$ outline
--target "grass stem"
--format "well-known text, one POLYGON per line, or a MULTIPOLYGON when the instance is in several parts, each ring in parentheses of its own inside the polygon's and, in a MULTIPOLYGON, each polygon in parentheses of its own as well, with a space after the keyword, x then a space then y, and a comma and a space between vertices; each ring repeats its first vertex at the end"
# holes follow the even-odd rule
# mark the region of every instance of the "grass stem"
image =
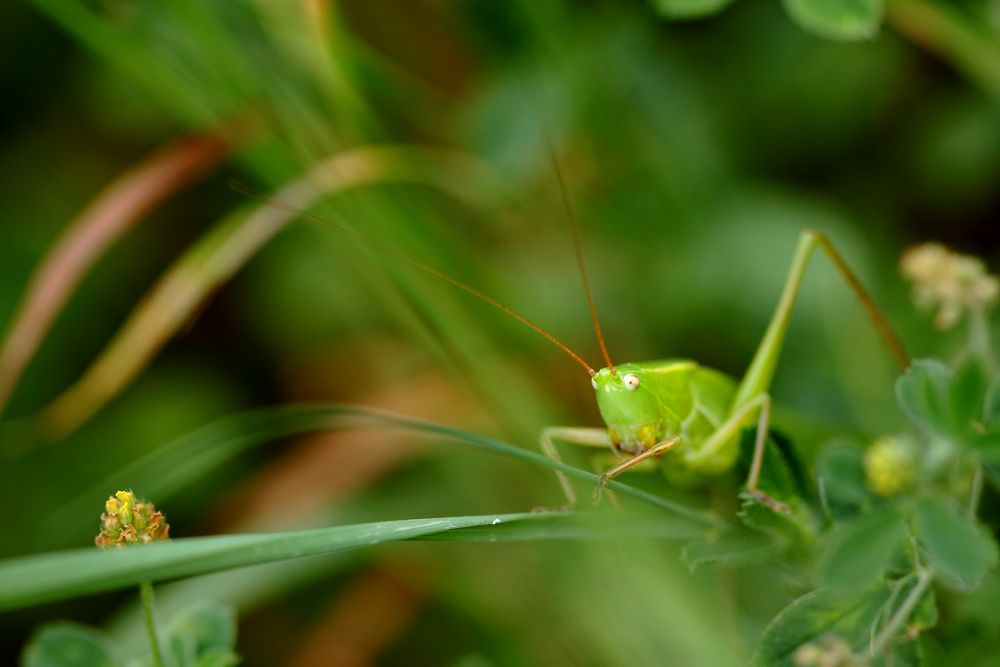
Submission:
POLYGON ((164 667, 163 659, 155 624, 154 610, 153 587, 151 582, 145 581, 140 584, 140 591, 145 620, 146 627, 149 639, 153 667, 164 667))

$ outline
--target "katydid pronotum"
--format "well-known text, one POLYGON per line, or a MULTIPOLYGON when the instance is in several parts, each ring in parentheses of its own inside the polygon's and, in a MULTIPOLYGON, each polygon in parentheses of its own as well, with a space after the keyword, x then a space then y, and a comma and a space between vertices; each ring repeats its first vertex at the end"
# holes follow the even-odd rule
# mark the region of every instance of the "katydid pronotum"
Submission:
MULTIPOLYGON (((643 462, 677 449, 667 460, 669 465, 682 466, 695 473, 709 475, 723 472, 734 466, 742 431, 756 425, 754 449, 745 485, 747 491, 774 511, 787 511, 787 507, 758 489, 770 422, 771 402, 769 391, 790 319, 808 263, 817 247, 827 256, 865 310, 901 368, 908 366, 909 358, 890 325, 837 249, 821 232, 806 230, 800 234, 783 291, 765 333, 743 378, 739 382, 721 372, 684 359, 612 364, 604 342, 584 262, 580 233, 558 164, 554 163, 575 246, 577 262, 599 346, 606 366, 597 371, 557 338, 515 311, 482 292, 407 255, 372 242, 342 226, 279 201, 268 200, 271 205, 288 210, 433 275, 509 314, 556 345, 588 371, 605 427, 548 427, 540 434, 540 447, 547 456, 560 461, 555 442, 609 449, 622 461, 604 472, 593 494, 596 503, 609 481, 643 462)), ((577 504, 576 494, 567 477, 556 472, 570 506, 577 504)))

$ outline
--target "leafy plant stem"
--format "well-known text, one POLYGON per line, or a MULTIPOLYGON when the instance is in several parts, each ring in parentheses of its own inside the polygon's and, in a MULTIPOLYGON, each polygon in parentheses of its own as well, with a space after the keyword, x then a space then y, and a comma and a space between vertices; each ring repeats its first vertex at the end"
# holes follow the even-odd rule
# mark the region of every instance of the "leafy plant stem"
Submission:
POLYGON ((916 44, 944 58, 978 85, 994 100, 1000 100, 1000 46, 986 30, 965 18, 959 10, 946 3, 929 2, 925 0, 890 0, 886 5, 887 18, 896 30, 916 44))
POLYGON ((870 665, 873 661, 893 639, 897 634, 912 612, 933 580, 934 572, 928 568, 919 573, 916 584, 897 611, 873 641, 868 653, 856 656, 859 665, 870 665))
POLYGON ((153 667, 164 667, 164 664, 155 624, 153 589, 151 581, 145 581, 140 584, 140 591, 142 604, 144 612, 146 627, 149 639, 153 667))

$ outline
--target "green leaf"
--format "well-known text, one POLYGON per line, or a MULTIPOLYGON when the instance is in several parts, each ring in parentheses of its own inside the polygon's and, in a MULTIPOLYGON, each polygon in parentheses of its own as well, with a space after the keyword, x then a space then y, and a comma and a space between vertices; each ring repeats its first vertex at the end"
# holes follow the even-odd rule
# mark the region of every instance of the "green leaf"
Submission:
POLYGON ((918 641, 907 640, 902 642, 897 641, 892 647, 892 651, 891 656, 887 657, 883 654, 873 658, 871 663, 868 663, 873 667, 920 667, 925 664, 920 642, 918 641))
POLYGON ((947 435, 952 432, 954 421, 951 413, 950 388, 952 380, 952 372, 946 365, 936 359, 920 359, 913 362, 896 383, 896 393, 899 404, 910 419, 925 429, 938 434, 947 435))
POLYGON ((988 379, 985 370, 977 359, 969 358, 962 363, 955 372, 939 361, 931 359, 916 360, 899 379, 896 386, 897 397, 904 412, 917 424, 926 430, 940 435, 960 437, 964 442, 975 438, 973 424, 981 419, 987 392, 988 379))
POLYGON ((850 597, 837 594, 827 589, 816 590, 799 598, 779 613, 765 629, 757 648, 752 664, 759 667, 797 667, 794 653, 807 644, 822 644, 834 641, 844 641, 854 650, 859 650, 869 638, 869 629, 889 595, 888 588, 881 588, 876 593, 850 597))
POLYGON ((822 37, 837 40, 855 40, 870 39, 877 34, 884 12, 883 0, 784 0, 784 6, 791 17, 803 28, 822 37))
POLYGON ((238 658, 233 651, 236 641, 236 623, 235 614, 232 609, 209 603, 202 603, 177 613, 171 620, 167 630, 165 643, 176 667, 197 667, 204 664, 223 665, 236 664, 238 658))
POLYGON ((740 505, 739 516, 746 526, 770 535, 788 544, 797 544, 809 540, 813 532, 811 517, 808 512, 797 499, 793 499, 788 503, 791 511, 787 513, 776 511, 745 490, 740 495, 740 505))
POLYGON ((679 519, 620 512, 609 515, 601 513, 535 512, 530 513, 401 520, 342 526, 302 531, 178 539, 170 541, 110 550, 91 548, 12 559, 0 562, 0 610, 134 586, 142 582, 189 576, 256 564, 330 553, 395 541, 435 538, 461 540, 531 540, 567 538, 604 540, 622 537, 667 538, 690 538, 705 530, 703 525, 679 519))
MULTIPOLYGON (((775 499, 785 501, 802 494, 804 486, 802 467, 789 440, 775 431, 770 431, 760 473, 759 487, 765 492, 775 499)), ((748 471, 751 464, 756 436, 756 427, 743 430, 740 443, 740 462, 745 465, 748 471)))
POLYGON ((997 546, 992 536, 950 503, 939 499, 923 498, 917 506, 916 526, 923 552, 927 560, 946 581, 959 588, 970 589, 977 587, 985 574, 997 563, 997 546))
POLYGON ((107 646, 107 641, 103 634, 89 627, 65 622, 59 622, 44 626, 32 636, 21 658, 21 667, 114 667, 115 663, 107 646))
POLYGON ((984 413, 986 417, 987 424, 991 425, 1000 425, 1000 373, 996 373, 993 378, 985 398, 985 402, 984 413))
POLYGON ((835 440, 824 446, 817 460, 817 477, 821 495, 826 507, 836 517, 842 514, 842 508, 855 509, 865 505, 870 498, 866 485, 863 461, 864 449, 855 443, 842 440, 835 440))
POLYGON ((201 655, 195 665, 195 667, 234 667, 240 664, 241 660, 238 654, 231 651, 222 649, 212 649, 201 655))
POLYGON ((979 360, 975 358, 967 358, 956 371, 950 389, 950 400, 951 414, 955 428, 961 430, 968 430, 973 422, 980 420, 983 414, 983 406, 987 391, 988 381, 985 370, 979 360))
POLYGON ((717 13, 730 4, 734 0, 652 0, 653 6, 660 15, 670 19, 694 19, 717 13))
POLYGON ((884 511, 863 516, 832 531, 820 560, 820 571, 823 581, 830 587, 846 592, 859 591, 869 587, 882 577, 900 548, 905 531, 902 519, 896 512, 884 511))
POLYGON ((690 542, 683 547, 682 558, 693 571, 703 566, 741 567, 768 561, 780 554, 787 547, 783 541, 777 541, 772 537, 760 533, 742 532, 736 532, 709 539, 703 539, 690 542))
POLYGON ((980 458, 985 465, 996 468, 1000 466, 1000 428, 994 427, 985 433, 974 437, 966 438, 966 442, 979 454, 980 458))

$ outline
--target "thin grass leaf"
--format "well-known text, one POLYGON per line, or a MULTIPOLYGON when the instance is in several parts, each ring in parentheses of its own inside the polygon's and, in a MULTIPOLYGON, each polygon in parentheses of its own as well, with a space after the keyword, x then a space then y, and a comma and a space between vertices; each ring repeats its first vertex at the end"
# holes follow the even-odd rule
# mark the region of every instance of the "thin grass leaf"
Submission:
POLYGON ((109 184, 66 229, 34 272, 0 350, 0 414, 8 401, 24 371, 56 317, 87 270, 105 250, 154 208, 177 191, 211 171, 228 151, 231 142, 216 135, 193 135, 173 142, 159 149, 109 184))
POLYGON ((401 520, 278 533, 189 538, 112 550, 82 549, 0 561, 0 611, 138 585, 142 582, 173 579, 251 565, 331 553, 389 542, 430 538, 481 541, 562 539, 566 538, 603 540, 624 537, 662 538, 691 535, 693 528, 647 518, 638 523, 625 514, 615 515, 615 522, 609 522, 606 517, 567 512, 537 512, 531 513, 401 520), (622 525, 622 532, 613 529, 622 525))
MULTIPOLYGON (((84 516, 113 489, 126 486, 142 489, 145 496, 157 498, 159 502, 188 487, 201 476, 250 448, 284 437, 317 431, 358 428, 367 429, 393 428, 407 433, 438 437, 520 460, 541 467, 560 471, 570 476, 596 485, 600 479, 598 475, 549 458, 541 454, 486 436, 435 423, 356 405, 324 403, 292 405, 261 409, 225 418, 174 441, 109 475, 71 501, 46 522, 46 526, 61 532, 84 516)), ((712 514, 661 498, 618 481, 611 481, 609 488, 653 507, 691 519, 704 526, 723 528, 724 524, 712 514)))

